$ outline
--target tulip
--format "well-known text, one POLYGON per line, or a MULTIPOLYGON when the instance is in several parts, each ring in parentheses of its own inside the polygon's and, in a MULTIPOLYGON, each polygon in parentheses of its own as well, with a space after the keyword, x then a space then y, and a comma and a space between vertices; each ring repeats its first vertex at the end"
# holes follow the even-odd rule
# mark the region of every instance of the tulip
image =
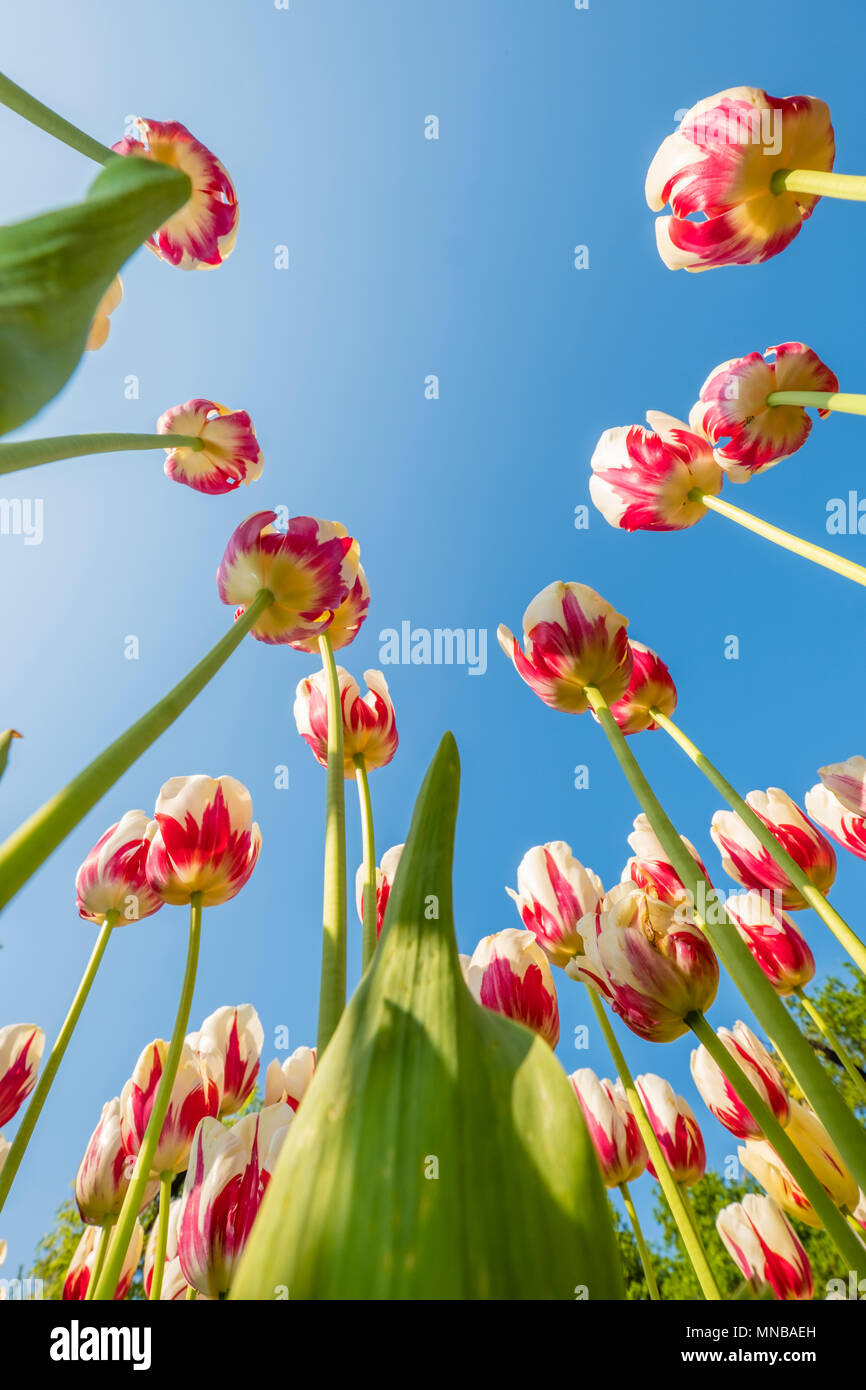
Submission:
POLYGON ((0 1124, 4 1124, 13 1118, 24 1101, 34 1088, 45 1042, 44 1031, 33 1024, 15 1024, 0 1028, 0 1124))
POLYGON ((668 904, 630 884, 621 883, 611 890, 600 908, 580 925, 585 951, 568 965, 566 973, 595 987, 633 1032, 648 1041, 671 1041, 688 1031, 687 1015, 707 1009, 714 1000, 718 984, 718 964, 713 951, 699 927, 684 919, 680 907, 668 904))
MULTIPOLYGON (((376 938, 380 936, 388 901, 404 845, 400 844, 392 847, 384 853, 376 870, 376 938)), ((359 918, 363 923, 363 890, 366 880, 365 866, 360 864, 356 874, 356 905, 359 918)))
POLYGON ((633 640, 629 643, 633 659, 632 673, 626 693, 611 705, 611 712, 622 732, 627 735, 657 728, 654 711, 669 715, 674 712, 677 702, 677 691, 667 666, 657 654, 642 644, 633 640))
POLYGON ((647 1166, 647 1151, 639 1132, 633 1112, 623 1089, 606 1078, 599 1079, 590 1068, 582 1068, 571 1074, 570 1079, 581 1108, 599 1163, 606 1188, 615 1188, 639 1178, 647 1166))
POLYGON ((680 420, 660 412, 647 413, 650 430, 638 425, 610 428, 602 434, 591 460, 590 494, 594 504, 611 526, 626 530, 672 531, 694 526, 706 513, 702 496, 720 493, 724 477, 707 439, 680 420))
POLYGON ((75 883, 79 916, 104 926, 109 913, 115 914, 114 920, 136 921, 150 916, 162 907, 164 901, 148 884, 145 872, 147 854, 158 826, 142 810, 127 811, 118 822, 109 827, 87 856, 78 871, 75 883))
POLYGON ((561 840, 531 848, 523 857, 517 871, 517 891, 508 887, 506 891, 515 903, 526 928, 533 933, 552 964, 565 967, 573 956, 583 950, 577 923, 588 913, 594 913, 604 896, 602 881, 593 871, 584 867, 573 855, 570 846, 561 840))
MULTIPOLYGON (((195 1130, 201 1118, 218 1115, 220 1100, 219 1086, 189 1045, 184 1044, 169 1100, 168 1109, 160 1131, 156 1148, 149 1171, 157 1175, 184 1171, 195 1130)), ((142 1051, 131 1078, 125 1083, 120 1099, 122 1146, 128 1155, 136 1156, 142 1144, 167 1056, 168 1044, 162 1040, 156 1040, 142 1051)))
POLYGON ((626 691, 632 668, 632 658, 627 636, 627 620, 590 587, 574 582, 555 582, 536 595, 525 612, 523 620, 525 653, 507 626, 500 625, 497 636, 502 650, 513 662, 518 673, 546 705, 565 712, 582 713, 588 708, 587 686, 598 688, 606 700, 618 700, 626 691))
POLYGON ((93 319, 85 345, 85 350, 92 351, 100 349, 107 341, 110 331, 110 317, 120 304, 123 296, 123 284, 120 276, 116 275, 100 300, 93 319))
POLYGON ((316 1063, 316 1049, 304 1046, 300 1046, 282 1064, 275 1058, 269 1065, 266 1072, 265 1095, 265 1106, 269 1107, 284 1102, 290 1107, 292 1111, 296 1111, 314 1075, 316 1063))
POLYGON ((532 932, 509 928, 481 939, 473 952, 467 972, 467 985, 476 1002, 531 1028, 555 1048, 559 1039, 559 1016, 557 996, 549 961, 532 932))
MULTIPOLYGON (((358 563, 356 577, 345 599, 335 610, 327 632, 333 652, 351 644, 367 617, 370 603, 370 590, 363 567, 358 563)), ((293 641, 288 644, 295 649, 315 654, 319 649, 319 640, 317 635, 293 641)))
MULTIPOLYGON (((684 887, 644 813, 640 813, 635 819, 633 832, 628 838, 628 843, 635 853, 626 863, 621 876, 621 882, 635 884, 644 891, 671 905, 682 904, 684 897, 694 897, 694 886, 684 887)), ((697 870, 707 878, 707 871, 695 846, 684 836, 679 836, 695 863, 697 870)))
POLYGON ((839 801, 845 810, 857 816, 866 816, 866 759, 861 755, 855 755, 841 763, 825 766, 817 770, 823 784, 839 801))
POLYGON ((808 97, 775 98, 755 87, 736 87, 700 101, 686 113, 677 131, 665 139, 651 163, 646 182, 646 200, 653 211, 660 212, 670 202, 673 215, 656 219, 658 253, 668 268, 697 271, 722 266, 760 263, 779 253, 793 240, 819 199, 802 191, 786 191, 784 176, 788 170, 832 171, 835 147, 829 110, 823 101, 808 97))
MULTIPOLYGON (((95 1275, 110 1234, 94 1226, 86 1226, 66 1275, 62 1296, 63 1301, 80 1301, 86 1298, 91 1280, 95 1275)), ((120 1274, 112 1297, 116 1301, 127 1299, 141 1255, 143 1246, 143 1230, 140 1223, 136 1221, 120 1274)))
MULTIPOLYGON (((809 347, 795 341, 769 347, 763 356, 757 352, 724 363, 714 369, 701 388, 700 397, 690 414, 690 426, 710 440, 716 460, 732 482, 743 483, 795 453, 805 442, 811 430, 811 420, 803 405, 770 403, 774 391, 839 392, 838 378, 809 347)), ((831 412, 819 406, 818 414, 822 419, 831 412)))
POLYGON ((825 783, 818 783, 806 794, 805 805, 810 817, 838 843, 861 859, 866 859, 866 816, 849 811, 837 795, 825 783))
MULTIPOLYGON (((122 1143, 120 1100, 115 1098, 103 1106, 100 1120, 89 1140, 75 1180, 75 1196, 82 1221, 87 1225, 104 1226, 111 1224, 118 1215, 131 1178, 134 1160, 127 1152, 122 1143)), ((151 1184, 145 1191, 142 1208, 152 1199, 156 1191, 156 1184, 151 1184)))
MULTIPOLYGON (((676 1094, 669 1082, 654 1074, 646 1074, 635 1078, 639 1095, 662 1151, 666 1163, 676 1182, 687 1187, 692 1186, 703 1177, 706 1167, 706 1151, 700 1128, 692 1110, 684 1098, 676 1094)), ((652 1177, 658 1177, 651 1160, 646 1165, 652 1177)))
POLYGON ((237 234, 238 214, 236 192, 223 164, 178 121, 160 122, 137 118, 133 124, 138 138, 128 137, 111 146, 115 153, 126 156, 145 157, 179 169, 189 177, 192 186, 190 199, 146 242, 159 258, 184 270, 212 268, 221 264, 233 250, 237 234))
MULTIPOLYGON (((812 1110, 803 1104, 792 1102, 786 1133, 833 1203, 838 1207, 854 1210, 859 1198, 859 1190, 826 1130, 812 1110)), ((749 1139, 738 1151, 741 1164, 785 1211, 811 1226, 819 1228, 823 1223, 786 1165, 767 1141, 749 1139)))
POLYGON ((164 412, 157 422, 157 433, 168 436, 174 434, 199 440, 201 445, 196 449, 187 443, 166 446, 165 474, 172 480, 209 495, 228 493, 259 478, 264 468, 264 460, 250 416, 244 411, 231 411, 227 407, 206 399, 193 399, 164 412))
POLYGON ((177 1226, 177 1250, 182 1273, 189 1284, 207 1297, 218 1298, 229 1290, 237 1264, 243 1252, 293 1115, 282 1104, 245 1116, 228 1130, 216 1121, 205 1119, 197 1129, 181 1200, 177 1226))
POLYGON ((716 1228, 722 1241, 746 1280, 754 1280, 770 1286, 779 1300, 812 1300, 813 1286, 811 1266, 806 1252, 780 1207, 770 1197, 747 1194, 741 1203, 732 1203, 721 1210, 716 1217, 716 1228))
POLYGON ((189 903, 195 894, 203 907, 223 904, 235 896, 247 882, 255 866, 261 845, 261 832, 252 819, 252 804, 249 792, 239 781, 226 775, 214 779, 202 774, 170 778, 160 789, 154 816, 159 828, 147 852, 146 873, 151 888, 165 901, 176 905, 189 903))
POLYGON ((264 511, 252 514, 236 528, 229 541, 217 574, 218 594, 224 604, 239 605, 242 614, 263 589, 273 594, 274 600, 251 628, 254 638, 267 643, 297 645, 322 635, 352 590, 358 577, 359 547, 340 524, 309 517, 292 517, 285 532, 275 530, 276 512, 264 511))
POLYGON ((209 1074, 217 1083, 220 1097, 219 1116, 233 1115, 240 1111, 255 1090, 264 1038, 264 1031, 257 1013, 251 1004, 235 1007, 223 1006, 206 1018, 199 1031, 188 1036, 186 1042, 204 1064, 209 1074))
MULTIPOLYGON (((363 758, 367 771, 383 767, 394 757, 398 744, 395 715, 385 678, 380 671, 368 670, 363 674, 369 693, 362 698, 357 683, 343 667, 337 667, 343 727, 344 775, 346 779, 354 778, 356 769, 355 758, 363 758)), ((307 743, 320 765, 327 768, 328 758, 327 672, 323 669, 298 683, 294 707, 294 715, 298 731, 307 743)))
POLYGON ((728 915, 777 994, 783 996, 798 992, 815 974, 815 960, 808 943, 787 913, 770 902, 766 893, 751 892, 747 894, 729 896, 725 905, 728 915))
MULTIPOLYGON (((177 1228, 181 1205, 180 1197, 171 1201, 168 1214, 165 1251, 160 1294, 160 1301, 174 1301, 185 1299, 188 1287, 177 1254, 177 1228)), ((143 1277, 145 1295, 150 1300, 158 1254, 159 1236, 158 1223, 153 1223, 145 1251, 143 1277)))
MULTIPOLYGON (((790 1102, 780 1074, 770 1055, 756 1036, 744 1023, 737 1021, 732 1030, 718 1028, 717 1037, 739 1065, 761 1098, 768 1106, 780 1124, 786 1126, 790 1117, 790 1102)), ((708 1108, 717 1120, 736 1137, 744 1139, 761 1138, 763 1131, 739 1098, 734 1088, 702 1044, 691 1055, 691 1072, 695 1085, 708 1108)))
MULTIPOLYGON (((750 791, 745 801, 821 893, 826 893, 835 878, 836 860, 832 845, 811 823, 784 791, 771 787, 766 792, 750 791)), ((781 895, 781 906, 792 911, 807 906, 806 900, 785 872, 734 812, 720 810, 712 818, 711 835, 722 856, 723 867, 726 873, 746 888, 774 890, 781 895)))

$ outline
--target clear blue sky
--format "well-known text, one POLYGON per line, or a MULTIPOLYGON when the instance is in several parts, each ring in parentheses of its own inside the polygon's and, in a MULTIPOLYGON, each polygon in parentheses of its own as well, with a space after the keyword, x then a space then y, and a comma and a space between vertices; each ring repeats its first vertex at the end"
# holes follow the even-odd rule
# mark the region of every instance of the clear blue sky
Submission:
MULTIPOLYGON (((404 839, 416 788, 443 729, 455 731, 464 769, 455 881, 460 948, 517 920, 504 889, 529 845, 561 837, 610 884, 619 878, 636 808, 595 723, 547 711, 519 680, 494 643, 499 620, 518 630, 525 604, 553 578, 589 582, 631 618, 631 634, 663 652, 679 684, 681 722, 744 791, 777 783, 800 799, 821 765, 864 750, 861 690, 866 676, 858 589, 711 516, 685 535, 620 535, 593 512, 588 532, 573 529, 574 508, 587 500, 588 459, 604 427, 639 421, 647 408, 686 415, 708 370, 728 358, 796 337, 818 350, 849 390, 865 389, 866 360, 860 312, 866 209, 825 201, 790 249, 766 266, 689 276, 662 267, 642 191, 646 168, 678 109, 732 84, 823 96, 834 114, 840 171, 866 172, 860 44, 815 42, 815 5, 796 0, 779 9, 731 0, 718 12, 666 3, 485 0, 292 1, 286 13, 267 0, 151 0, 141 21, 126 7, 48 0, 20 11, 5 36, 5 71, 101 140, 119 139, 128 114, 183 121, 221 156, 236 182, 241 210, 237 251, 216 273, 180 274, 141 250, 124 272, 126 294, 107 343, 21 437, 99 429, 150 430, 163 409, 200 394, 251 412, 267 458, 263 480, 236 497, 205 498, 167 481, 157 453, 68 461, 4 480, 3 495, 44 499, 44 544, 0 536, 5 615, 1 723, 23 731, 0 789, 0 832, 7 833, 173 684, 231 623, 213 580, 229 532, 248 511, 274 505, 343 521, 360 540, 373 595, 370 619, 346 660, 355 674, 378 664, 378 632, 408 619, 414 626, 488 628, 488 673, 472 678, 461 667, 388 667, 402 744, 393 765, 371 777, 380 849, 404 839), (589 765, 590 789, 573 789, 574 765, 589 765), (726 635, 740 637, 740 661, 723 659, 726 635), (289 245, 291 269, 274 270, 276 245, 289 245), (589 246, 589 270, 572 268, 575 245, 589 246), (440 376, 440 400, 424 399, 425 376, 440 376), (139 636, 140 660, 123 659, 126 635, 139 636), (140 399, 124 399, 127 375, 140 377, 140 399), (440 119, 439 141, 423 138, 429 114, 440 119)), ((314 1041, 318 982, 324 775, 293 727, 293 691, 312 659, 247 641, 202 697, 78 827, 0 921, 0 1022, 31 1020, 56 1033, 94 939, 74 910, 73 874, 96 837, 129 806, 150 809, 162 781, 180 772, 230 773, 249 785, 265 843, 255 876, 236 902, 208 913, 192 1024, 221 1004, 253 1001, 265 1023, 267 1063, 276 1026, 289 1025, 292 1046, 314 1041), (274 766, 290 766, 290 790, 274 790, 274 766)), ((0 1226, 12 1267, 25 1263, 64 1198, 103 1101, 118 1094, 143 1044, 170 1031, 182 968, 186 915, 171 908, 116 935, 0 1226)), ((794 531, 864 560, 865 538, 825 536, 826 501, 863 485, 864 422, 838 416, 821 425, 793 460, 728 496, 794 531)), ((97 170, 82 157, 0 111, 4 213, 10 220, 77 198, 97 170)), ((723 882, 707 827, 719 800, 660 732, 634 744, 667 807, 723 882)), ((689 1041, 655 1048, 622 1032, 633 1068, 667 1074, 696 1106, 716 1165, 737 1146, 704 1111, 688 1076, 689 1041)), ((611 1071, 601 1038, 577 1054, 573 1028, 589 1018, 583 990, 561 975, 562 1064, 611 1071)), ((858 925, 866 866, 844 857, 833 899, 858 925)), ((860 4, 824 0, 824 32, 863 34, 860 4)), ((840 951, 816 918, 800 913, 823 974, 840 969, 840 951)), ((725 982, 711 1020, 729 1026, 744 1010, 725 982)), ((354 789, 349 785, 350 866, 361 854, 354 789)), ((634 1193, 646 1213, 653 1182, 642 1178, 634 1193)), ((360 930, 354 923, 349 968, 357 975, 360 930)))

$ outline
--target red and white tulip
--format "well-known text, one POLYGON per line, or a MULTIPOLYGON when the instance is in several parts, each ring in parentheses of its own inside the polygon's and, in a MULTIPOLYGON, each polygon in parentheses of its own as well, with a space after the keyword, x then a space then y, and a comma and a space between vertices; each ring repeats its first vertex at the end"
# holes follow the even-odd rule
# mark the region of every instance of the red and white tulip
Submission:
POLYGON ((819 776, 824 786, 835 795, 846 811, 856 815, 866 817, 866 759, 861 755, 855 755, 840 763, 825 766, 818 769, 819 776))
MULTIPOLYGON (((717 1036, 733 1059, 737 1062, 758 1094, 765 1102, 781 1125, 786 1125, 790 1117, 790 1101, 780 1074, 771 1056, 757 1037, 744 1023, 737 1021, 732 1030, 717 1028, 717 1036)), ((735 1089, 702 1044, 691 1055, 691 1074, 698 1091, 711 1113, 730 1132, 740 1139, 762 1138, 763 1132, 738 1095, 735 1089)))
MULTIPOLYGON (((654 1074, 646 1074, 636 1078, 636 1085, 645 1110, 668 1166, 676 1182, 685 1186, 692 1186, 703 1177, 706 1167, 706 1152, 701 1130, 691 1108, 683 1097, 676 1094, 668 1081, 654 1074)), ((652 1163, 649 1159, 646 1167, 653 1177, 658 1177, 652 1163)))
POLYGON ((120 821, 109 827, 87 856, 78 871, 75 883, 79 916, 103 925, 109 912, 118 913, 118 922, 142 920, 163 907, 163 899, 149 885, 145 872, 148 851, 158 827, 142 810, 125 812, 120 821))
MULTIPOLYGON (((806 1161, 836 1206, 853 1211, 859 1199, 859 1190, 856 1181, 846 1168, 839 1153, 818 1117, 806 1105, 791 1102, 786 1134, 806 1161)), ((816 1228, 822 1227, 822 1223, 789 1170, 767 1140, 748 1139, 738 1150, 741 1166, 754 1177, 771 1197, 789 1214, 816 1228)))
POLYGON ((215 779, 202 774, 172 778, 164 784, 158 796, 154 817, 159 827, 149 847, 146 863, 147 879, 152 889, 166 902, 177 905, 188 903, 194 894, 200 894, 203 907, 221 905, 236 896, 252 874, 261 848, 261 833, 253 818, 250 792, 236 779, 225 775, 215 779))
POLYGON ((633 639, 630 643, 633 659, 632 672, 628 687, 624 695, 611 705, 611 712, 622 732, 627 735, 649 730, 653 730, 657 727, 650 712, 655 709, 668 716, 673 715, 677 702, 676 687, 665 662, 652 650, 633 639))
POLYGON ((626 691, 632 668, 632 657, 627 635, 627 620, 596 592, 584 584, 553 582, 532 600, 523 617, 524 650, 507 627, 500 624, 497 635, 502 650, 513 662, 518 673, 546 705, 564 712, 583 713, 588 707, 586 686, 595 686, 609 703, 619 699, 626 691))
POLYGON ((531 848, 523 857, 517 871, 517 891, 508 887, 506 891, 515 903, 526 929, 532 932, 552 964, 562 967, 583 948, 577 924, 586 914, 595 912, 604 895, 602 881, 593 871, 584 867, 573 855, 570 846, 562 840, 531 848))
POLYGON ((776 992, 781 996, 792 994, 807 984, 814 976, 816 967, 814 957, 807 942, 788 914, 769 900, 766 893, 751 892, 746 894, 732 895, 726 901, 727 914, 776 992))
POLYGON ((866 859, 866 815, 850 811, 826 783, 822 782, 812 787, 805 797, 805 806, 810 817, 840 845, 862 859, 866 859))
MULTIPOLYGON (((404 848, 404 843, 392 847, 384 853, 376 870, 377 936, 377 941, 381 933, 385 913, 399 862, 404 848)), ((361 863, 356 874, 356 906, 359 919, 363 923, 363 892, 366 881, 366 867, 361 863)))
MULTIPOLYGON (((80 1301, 85 1299, 93 1273, 100 1242, 109 1239, 110 1232, 91 1225, 86 1226, 67 1272, 62 1295, 62 1301, 80 1301)), ((143 1231, 140 1222, 136 1220, 113 1297, 116 1302, 127 1298, 141 1256, 143 1245, 143 1231)))
MULTIPOLYGON (((185 1168, 196 1128, 203 1117, 217 1117, 220 1103, 219 1085, 188 1044, 184 1044, 167 1111, 150 1171, 157 1177, 166 1172, 182 1172, 185 1168)), ((134 1158, 140 1150, 162 1076, 169 1045, 164 1040, 156 1040, 145 1048, 138 1059, 132 1076, 126 1083, 120 1097, 121 1133, 124 1150, 134 1158)))
POLYGON ((732 1203, 721 1210, 716 1217, 716 1228, 723 1243, 745 1278, 769 1285, 779 1301, 811 1300, 813 1296, 813 1280, 810 1262, 805 1250, 782 1210, 771 1197, 747 1194, 741 1203, 732 1203))
POLYGON ((222 1006, 204 1020, 199 1031, 188 1036, 186 1041, 202 1062, 218 1085, 220 1098, 219 1117, 238 1113, 255 1090, 264 1038, 264 1031, 257 1012, 251 1004, 239 1006, 222 1006))
POLYGON ((554 1048, 559 1040, 559 1014, 557 996, 549 961, 532 932, 509 928, 483 938, 473 952, 467 972, 467 985, 476 1002, 532 1029, 554 1048))
MULTIPOLYGON (((368 771, 383 767, 391 761, 397 749, 398 743, 394 709, 384 675, 378 670, 368 670, 363 674, 369 692, 362 697, 357 682, 343 667, 337 666, 343 730, 344 775, 348 780, 355 777, 355 757, 362 757, 368 771)), ((294 714, 298 732, 307 743, 317 761, 325 768, 328 763, 328 746, 327 673, 321 668, 311 677, 302 678, 297 687, 294 714)))
POLYGON ((614 427, 603 432, 591 460, 590 496, 597 509, 610 525, 625 530, 673 531, 693 526, 706 514, 706 508, 695 492, 716 495, 721 491, 724 476, 707 439, 680 420, 660 412, 648 412, 649 429, 636 425, 614 427))
POLYGON ((265 1093, 265 1107, 285 1102, 292 1111, 296 1111, 313 1078, 316 1065, 316 1049, 304 1046, 295 1049, 293 1053, 281 1063, 275 1058, 269 1065, 266 1072, 265 1093))
MULTIPOLYGON (((745 797, 749 806, 822 894, 826 893, 834 881, 836 870, 836 857, 832 846, 783 790, 771 787, 766 792, 752 791, 745 797)), ((804 908, 807 904, 800 891, 738 816, 733 811, 719 811, 712 818, 711 835, 722 856, 723 868, 730 877, 748 889, 773 891, 781 896, 781 906, 789 910, 804 908)))
POLYGON ((36 1085, 39 1066, 45 1043, 45 1035, 42 1029, 32 1024, 13 1024, 0 1028, 0 1126, 12 1119, 36 1085))
POLYGON ((157 432, 167 436, 174 434, 197 437, 203 445, 198 450, 186 445, 173 446, 167 442, 164 470, 167 477, 205 494, 216 495, 235 491, 239 485, 251 483, 261 477, 265 461, 251 420, 246 411, 236 411, 211 400, 195 398, 164 412, 157 422, 157 432))
MULTIPOLYGON (((75 1180, 75 1197, 82 1221, 87 1225, 103 1226, 119 1214, 132 1176, 134 1158, 128 1154, 122 1143, 120 1102, 117 1097, 103 1105, 101 1118, 89 1140, 75 1180)), ((142 1207, 151 1201, 157 1189, 157 1184, 148 1184, 142 1202, 142 1207)))
MULTIPOLYGON (((682 903, 685 898, 694 898, 698 875, 695 876, 695 883, 684 887, 645 814, 641 812, 633 821, 634 829, 627 842, 634 851, 634 856, 627 861, 621 876, 621 882, 635 884, 644 891, 671 905, 682 903)), ((697 868, 704 877, 708 877, 706 868, 695 846, 684 836, 680 836, 682 842, 695 862, 697 868)))
POLYGON ((605 1186, 611 1189, 632 1181, 641 1176, 647 1165, 647 1152, 631 1107, 619 1081, 615 1084, 606 1078, 599 1079, 590 1068, 582 1068, 571 1074, 570 1079, 580 1105, 601 1170, 605 1186))

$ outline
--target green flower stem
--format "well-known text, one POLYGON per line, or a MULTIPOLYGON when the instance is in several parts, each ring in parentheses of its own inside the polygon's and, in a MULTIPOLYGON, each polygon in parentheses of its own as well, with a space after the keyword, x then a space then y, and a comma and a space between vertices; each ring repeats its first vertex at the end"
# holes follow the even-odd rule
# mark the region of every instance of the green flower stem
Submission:
POLYGON ((795 992, 798 999, 818 1030, 835 1054, 854 1085, 859 1097, 859 1103, 866 1104, 866 1080, 846 1049, 802 988, 798 988, 795 992))
POLYGON ((702 502, 705 507, 733 521, 756 534, 790 551, 861 585, 866 585, 866 569, 857 564, 787 532, 720 498, 703 492, 699 489, 694 489, 688 494, 691 500, 702 502))
POLYGON ((188 1285, 185 1297, 185 1301, 195 1301, 197 1297, 197 1291, 192 1285, 188 1285))
POLYGON ((149 1298, 152 1302, 160 1300, 164 1274, 167 1248, 171 1195, 172 1171, 160 1173, 158 1219, 155 1255, 149 1298))
MULTIPOLYGON (((866 1190, 866 1145, 863 1141, 863 1131, 809 1045, 726 914, 720 924, 713 921, 715 912, 706 913, 706 919, 695 911, 696 920, 767 1036, 777 1041, 794 1072, 806 1098, 834 1140, 844 1160, 862 1189, 866 1190)), ((599 690, 588 686, 585 691, 623 772, 676 873, 697 903, 698 890, 708 903, 716 901, 713 888, 697 866, 651 788, 599 690)))
POLYGON ((15 442, 0 443, 0 475, 64 459, 107 453, 160 448, 166 449, 182 447, 200 451, 205 447, 201 437, 174 434, 118 433, 95 433, 62 436, 15 442))
POLYGON ((705 1298, 709 1301, 719 1301, 721 1297, 700 1239, 685 1207, 680 1189, 669 1168, 638 1091, 603 1005, 594 988, 586 986, 597 1019, 636 1120, 642 1138, 649 1154, 664 1196, 669 1206, 687 1256, 692 1265, 705 1298))
POLYGON ((651 1300, 655 1301, 659 1300, 660 1296, 649 1250, 647 1246, 627 1184, 623 1182, 618 1186, 630 1221, 637 1246, 648 1290, 651 1300))
POLYGON ((753 834, 781 870, 796 887, 809 906, 813 908, 862 972, 866 975, 866 946, 820 891, 813 884, 806 873, 788 853, 765 824, 716 767, 667 715, 655 708, 649 710, 653 721, 667 733, 706 777, 744 824, 753 834))
POLYGON ((0 102, 33 124, 89 158, 103 165, 118 155, 67 121, 5 76, 0 73, 0 102))
POLYGON ((165 696, 86 767, 83 771, 20 826, 0 847, 0 908, 6 905, 30 877, 119 778, 179 716, 219 670, 264 610, 274 602, 274 596, 267 590, 261 590, 245 612, 202 660, 165 696))
POLYGON ((100 1229, 97 1239, 97 1247, 94 1265, 85 1296, 85 1301, 93 1299, 96 1285, 101 1275, 111 1237, 113 1222, 113 1218, 109 1218, 100 1229))
POLYGON ((368 775, 363 755, 357 755, 353 758, 359 795, 362 830, 364 881, 362 903, 363 921, 362 944, 362 971, 366 971, 377 945, 376 927, 377 923, 376 858, 373 817, 368 775))
POLYGON ((190 901, 190 923, 187 956, 180 999, 164 1068, 131 1179, 117 1222, 116 1232, 95 1297, 97 1301, 112 1300, 117 1285, 138 1214, 142 1205, 174 1085, 187 1031, 198 963, 202 917, 201 894, 195 892, 190 901))
POLYGON ((859 415, 866 415, 866 394, 861 394, 807 391, 774 391, 769 394, 765 403, 769 406, 790 406, 811 407, 859 415))
POLYGON ((831 197, 845 200, 866 201, 866 177, 862 176, 834 173, 821 170, 800 169, 776 170, 771 180, 771 191, 775 194, 786 192, 798 192, 813 195, 831 197))
POLYGON ((845 1218, 851 1229, 855 1234, 861 1244, 866 1243, 866 1232, 850 1211, 844 1208, 845 1218))
POLYGON ((695 1011, 684 1019, 730 1083, 742 1103, 753 1117, 767 1140, 788 1169, 822 1223, 843 1259, 848 1260, 848 1268, 856 1268, 863 1249, 858 1250, 842 1214, 833 1202, 806 1160, 788 1136, 770 1108, 749 1081, 739 1064, 721 1042, 703 1014, 695 1011))
POLYGON ((345 778, 342 711, 338 674, 329 635, 326 631, 318 640, 327 682, 328 752, 326 799, 326 824, 323 903, 323 942, 317 1042, 317 1055, 320 1059, 337 1026, 345 1006, 346 991, 347 902, 344 782, 345 778))
POLYGON ((112 909, 106 917, 71 1005, 47 1060, 44 1065, 0 1174, 0 1211, 2 1209, 82 1011, 120 913, 112 909))

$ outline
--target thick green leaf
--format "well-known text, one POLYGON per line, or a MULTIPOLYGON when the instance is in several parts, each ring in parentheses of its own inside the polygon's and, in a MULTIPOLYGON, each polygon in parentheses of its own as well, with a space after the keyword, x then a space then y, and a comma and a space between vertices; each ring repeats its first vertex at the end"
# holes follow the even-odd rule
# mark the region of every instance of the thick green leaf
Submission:
POLYGON ((383 935, 371 966, 344 1013, 288 1134, 233 1290, 234 1298, 413 1299, 600 1299, 624 1297, 610 1213, 595 1158, 570 1083, 547 1045, 530 1031, 474 1004, 462 978, 452 922, 451 871, 460 766, 453 737, 446 734, 424 782, 389 903, 383 935))
POLYGON ((119 268, 145 239, 190 197, 190 184, 186 174, 146 158, 113 158, 94 180, 83 202, 0 229, 0 434, 25 423, 55 396, 70 377, 84 350, 87 337, 98 303, 119 268))
POLYGON ((21 736, 15 729, 8 729, 0 733, 0 777, 2 777, 6 767, 11 743, 13 738, 20 738, 21 736))

